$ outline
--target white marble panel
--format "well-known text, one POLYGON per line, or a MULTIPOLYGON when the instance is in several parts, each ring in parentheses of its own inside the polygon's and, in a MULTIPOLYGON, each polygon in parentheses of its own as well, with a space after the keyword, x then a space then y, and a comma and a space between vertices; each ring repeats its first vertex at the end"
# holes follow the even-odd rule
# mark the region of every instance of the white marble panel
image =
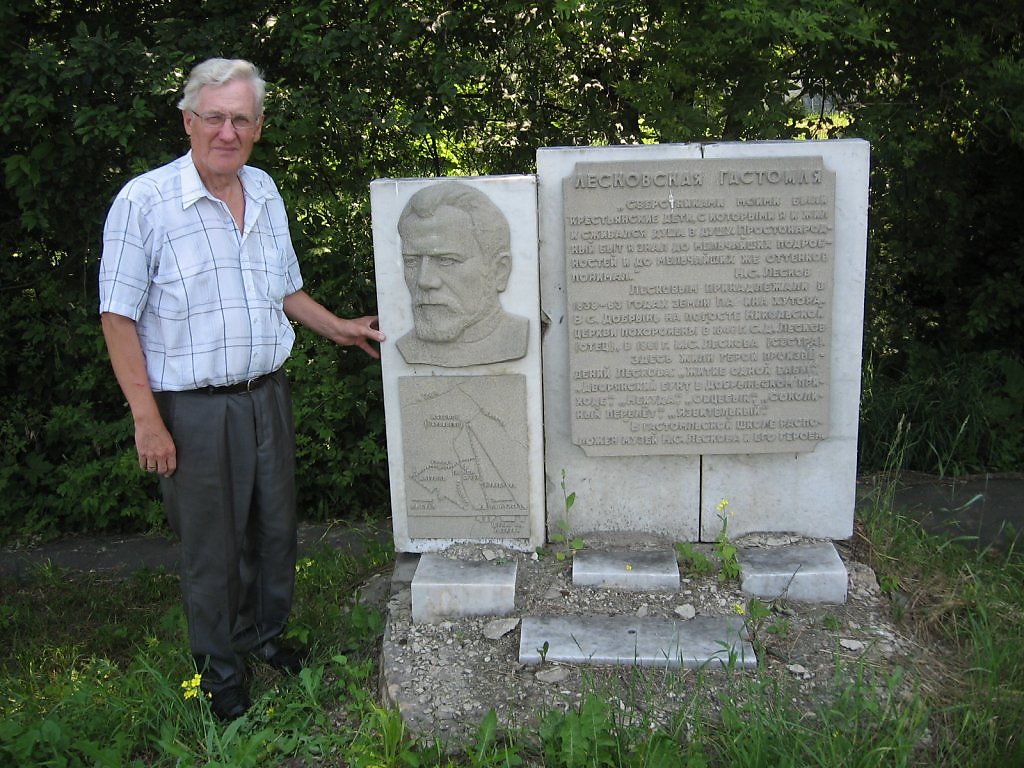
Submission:
POLYGON ((447 618, 478 616, 506 616, 514 610, 516 582, 518 566, 516 562, 497 564, 485 561, 459 561, 431 553, 422 555, 411 584, 411 612, 414 623, 435 623, 447 618))
POLYGON ((767 548, 740 548, 736 556, 741 568, 741 587, 745 592, 767 600, 773 600, 780 597, 809 602, 842 604, 847 600, 848 572, 833 544, 829 541, 807 544, 767 548))
POLYGON ((692 540, 712 540, 722 526, 715 509, 722 498, 730 500, 729 534, 788 531, 815 538, 844 538, 851 535, 854 503, 865 270, 869 145, 860 139, 816 142, 770 142, 540 149, 538 153, 538 196, 540 204, 541 303, 549 324, 543 341, 544 369, 547 500, 550 528, 562 517, 561 472, 566 471, 568 489, 578 492, 570 526, 576 531, 642 531, 692 540), (820 155, 826 167, 836 172, 835 263, 830 356, 829 437, 808 453, 708 455, 697 457, 588 457, 571 441, 569 368, 562 181, 578 162, 652 161, 688 158, 766 158, 820 155))
POLYGON ((573 558, 572 580, 574 585, 633 591, 678 591, 680 583, 679 570, 676 553, 672 547, 653 550, 637 550, 621 549, 607 551, 597 550, 582 550, 574 553, 573 558))
MULTIPOLYGON (((538 284, 536 179, 532 176, 498 176, 469 178, 380 179, 371 184, 374 252, 380 326, 389 338, 381 347, 394 539, 398 551, 415 552, 439 551, 456 541, 492 542, 527 551, 544 543, 544 505, 540 306, 538 284), (403 338, 411 339, 415 329, 411 290, 407 283, 397 222, 410 198, 420 190, 449 180, 464 184, 483 192, 510 223, 511 249, 508 282, 499 295, 502 311, 528 320, 525 354, 518 358, 479 363, 467 362, 463 357, 471 342, 451 342, 451 358, 442 364, 406 361, 407 355, 416 361, 421 359, 399 349, 403 338), (506 525, 500 521, 489 534, 481 532, 490 516, 499 517, 501 512, 479 508, 485 492, 467 493, 465 534, 453 536, 450 517, 438 535, 425 535, 421 524, 411 536, 409 525, 412 474, 421 468, 408 465, 403 440, 403 418, 399 379, 511 375, 525 378, 525 402, 517 402, 508 413, 525 414, 526 424, 521 427, 526 436, 526 469, 512 474, 528 477, 529 489, 516 489, 529 518, 527 530, 508 537, 502 533, 506 525)), ((475 459, 486 454, 487 461, 500 472, 502 462, 508 460, 508 451, 483 445, 475 459)), ((464 444, 480 445, 476 434, 454 441, 450 467, 464 466, 466 457, 459 452, 464 444)), ((470 474, 463 473, 461 480, 446 485, 461 492, 470 474)), ((425 488, 417 486, 417 501, 425 488)), ((464 237, 473 236, 467 226, 464 237)), ((409 434, 419 434, 418 430, 405 430, 409 434)), ((452 414, 460 419, 466 414, 452 414)))
POLYGON ((523 618, 520 638, 519 661, 525 665, 538 665, 549 661, 575 664, 652 667, 665 669, 700 668, 710 665, 732 666, 736 668, 754 668, 758 662, 752 645, 743 635, 743 621, 737 617, 702 616, 687 621, 629 616, 532 616, 523 618))

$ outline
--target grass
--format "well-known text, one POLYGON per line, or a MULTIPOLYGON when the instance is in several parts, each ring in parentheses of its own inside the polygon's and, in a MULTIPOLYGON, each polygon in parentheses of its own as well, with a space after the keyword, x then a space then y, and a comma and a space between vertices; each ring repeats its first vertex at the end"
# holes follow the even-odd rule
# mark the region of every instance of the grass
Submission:
POLYGON ((1019 728, 1024 708, 1024 561, 1018 552, 968 549, 951 540, 927 536, 913 521, 877 504, 859 517, 855 542, 911 628, 948 651, 936 658, 929 678, 908 689, 899 670, 884 678, 866 669, 848 669, 814 713, 794 702, 786 683, 760 672, 711 677, 656 722, 646 722, 630 702, 613 701, 595 687, 573 711, 545 713, 537 730, 502 732, 493 713, 482 719, 470 744, 447 746, 410 736, 396 711, 379 706, 376 690, 376 653, 383 622, 379 611, 350 599, 369 574, 387 566, 387 554, 377 551, 358 561, 326 547, 316 550, 299 564, 292 636, 313 642, 313 663, 296 678, 283 677, 265 667, 254 670, 252 711, 227 727, 214 720, 203 697, 186 697, 195 671, 187 650, 176 576, 147 570, 119 580, 47 567, 0 583, 0 764, 24 766, 566 766, 889 766, 912 765, 971 766, 1024 765, 1024 745, 1019 728))
POLYGON ((1024 740, 1018 726, 1024 719, 1024 558, 1014 549, 1004 552, 989 547, 978 550, 953 539, 928 535, 916 522, 900 514, 875 509, 860 522, 861 534, 868 541, 870 560, 883 586, 891 592, 904 622, 912 625, 919 636, 940 640, 948 653, 929 700, 935 752, 942 765, 1024 765, 1024 740))
POLYGON ((0 648, 0 764, 24 766, 45 765, 206 765, 245 766, 276 765, 289 756, 322 760, 359 738, 358 726, 373 702, 375 642, 383 625, 379 611, 348 600, 369 573, 387 561, 379 552, 357 561, 324 547, 300 562, 297 574, 297 599, 290 633, 298 639, 314 638, 314 663, 295 678, 285 678, 266 668, 255 669, 251 687, 255 704, 247 717, 226 727, 215 721, 203 696, 185 697, 195 670, 189 653, 176 576, 162 572, 143 571, 123 580, 112 580, 93 574, 70 574, 51 567, 3 583, 0 625, 5 641, 0 648))

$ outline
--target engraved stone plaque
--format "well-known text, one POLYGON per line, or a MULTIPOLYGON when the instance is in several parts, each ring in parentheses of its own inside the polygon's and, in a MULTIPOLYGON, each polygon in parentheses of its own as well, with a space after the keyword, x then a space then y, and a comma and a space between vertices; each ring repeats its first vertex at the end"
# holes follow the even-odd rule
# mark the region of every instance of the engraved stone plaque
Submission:
POLYGON ((526 539, 530 538, 527 394, 526 376, 514 375, 399 377, 406 497, 409 534, 412 538, 486 539, 526 539))
POLYGON ((572 439, 589 456, 618 456, 808 452, 828 437, 832 297, 835 256, 835 176, 818 156, 726 159, 682 159, 659 162, 578 163, 563 183, 572 439))

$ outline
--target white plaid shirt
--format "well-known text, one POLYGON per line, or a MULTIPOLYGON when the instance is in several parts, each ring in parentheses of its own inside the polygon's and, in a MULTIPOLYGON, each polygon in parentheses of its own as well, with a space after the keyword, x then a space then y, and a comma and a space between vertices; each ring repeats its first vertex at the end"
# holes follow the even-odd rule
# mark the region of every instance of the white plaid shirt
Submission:
POLYGON ((303 286, 282 199, 272 179, 264 172, 246 165, 238 172, 246 197, 244 231, 240 234, 226 205, 206 191, 189 154, 131 180, 115 198, 106 220, 99 278, 101 312, 110 312, 136 320, 153 391, 178 391, 232 384, 277 370, 287 360, 295 333, 283 310, 283 299, 303 286))

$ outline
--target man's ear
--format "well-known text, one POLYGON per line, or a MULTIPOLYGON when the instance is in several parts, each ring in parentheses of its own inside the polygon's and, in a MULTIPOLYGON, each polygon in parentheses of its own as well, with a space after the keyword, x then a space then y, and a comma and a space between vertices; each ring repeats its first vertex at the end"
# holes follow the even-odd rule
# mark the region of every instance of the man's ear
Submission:
POLYGON ((494 269, 495 287, 500 292, 505 290, 510 276, 512 265, 510 251, 503 250, 498 253, 494 261, 494 269))

